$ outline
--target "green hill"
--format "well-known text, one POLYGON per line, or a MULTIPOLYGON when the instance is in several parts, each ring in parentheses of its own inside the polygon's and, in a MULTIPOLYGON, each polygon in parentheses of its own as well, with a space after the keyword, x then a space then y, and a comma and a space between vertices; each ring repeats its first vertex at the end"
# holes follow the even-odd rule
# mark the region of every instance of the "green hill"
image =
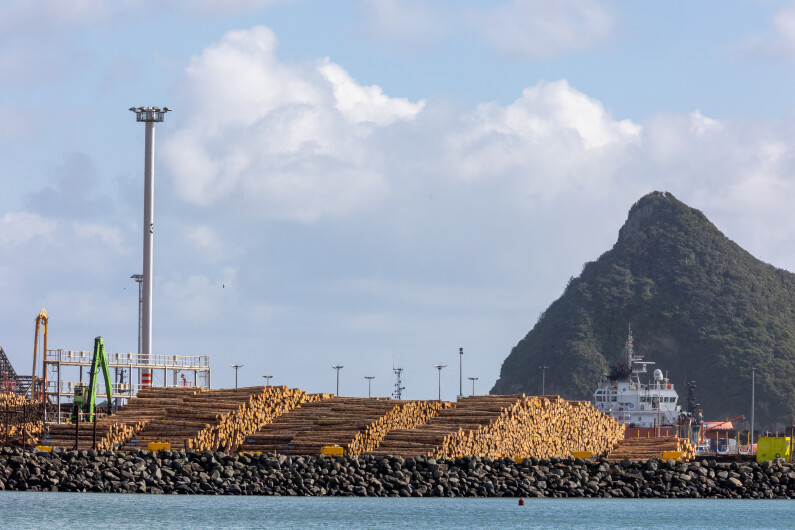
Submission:
POLYGON ((776 430, 788 426, 795 412, 795 274, 761 262, 726 237, 700 211, 692 209, 668 193, 656 192, 644 196, 633 206, 613 248, 596 261, 587 263, 579 277, 571 279, 562 296, 548 307, 531 331, 515 346, 503 364, 492 393, 541 393, 541 365, 546 365, 546 393, 560 394, 568 399, 590 399, 601 374, 620 359, 629 323, 634 331, 635 349, 669 375, 680 395, 680 404, 684 404, 686 379, 698 382, 697 396, 708 420, 743 414, 750 419, 751 367, 756 367, 756 428, 776 430))

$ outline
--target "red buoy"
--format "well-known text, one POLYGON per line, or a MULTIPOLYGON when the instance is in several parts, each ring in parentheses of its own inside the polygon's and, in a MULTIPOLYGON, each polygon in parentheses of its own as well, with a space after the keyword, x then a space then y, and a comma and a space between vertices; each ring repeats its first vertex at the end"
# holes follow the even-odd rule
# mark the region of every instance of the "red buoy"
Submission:
POLYGON ((518 502, 519 506, 524 506, 524 500, 521 496, 518 502))

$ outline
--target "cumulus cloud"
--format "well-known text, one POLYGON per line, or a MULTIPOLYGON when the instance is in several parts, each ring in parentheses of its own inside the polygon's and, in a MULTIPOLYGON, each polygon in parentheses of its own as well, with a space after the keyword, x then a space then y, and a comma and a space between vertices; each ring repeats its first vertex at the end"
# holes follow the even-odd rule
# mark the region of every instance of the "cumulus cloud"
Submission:
POLYGON ((36 214, 21 212, 7 213, 0 221, 0 245, 11 247, 17 246, 38 237, 47 238, 53 234, 57 226, 56 222, 52 220, 46 219, 36 214))
POLYGON ((539 84, 524 90, 521 97, 509 105, 503 106, 493 103, 483 104, 463 118, 463 128, 449 135, 447 160, 452 164, 457 164, 461 176, 467 179, 490 178, 522 175, 521 184, 529 193, 551 197, 575 185, 603 182, 618 165, 626 147, 640 143, 642 127, 629 120, 615 120, 610 116, 601 103, 574 89, 564 80, 539 84))
POLYGON ((284 64, 276 56, 276 39, 272 31, 263 26, 244 31, 233 31, 192 59, 184 74, 185 125, 163 142, 163 157, 173 176, 180 196, 193 204, 206 205, 234 196, 264 216, 311 221, 323 215, 344 213, 376 203, 387 191, 387 183, 379 165, 379 158, 367 148, 366 141, 376 130, 401 121, 410 121, 422 110, 424 103, 385 96, 379 86, 360 86, 342 68, 326 59, 295 65, 284 64))

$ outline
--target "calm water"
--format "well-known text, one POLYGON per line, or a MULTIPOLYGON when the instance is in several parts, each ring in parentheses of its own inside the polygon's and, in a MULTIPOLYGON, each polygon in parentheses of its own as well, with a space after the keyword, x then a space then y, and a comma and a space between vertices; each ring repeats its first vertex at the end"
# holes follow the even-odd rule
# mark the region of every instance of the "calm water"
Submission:
POLYGON ((524 507, 518 507, 516 499, 356 498, 170 496, 20 492, 0 492, 0 525, 4 528, 86 528, 91 526, 125 528, 299 528, 303 529, 322 528, 511 528, 639 528, 795 528, 795 501, 692 500, 554 499, 527 499, 524 507))

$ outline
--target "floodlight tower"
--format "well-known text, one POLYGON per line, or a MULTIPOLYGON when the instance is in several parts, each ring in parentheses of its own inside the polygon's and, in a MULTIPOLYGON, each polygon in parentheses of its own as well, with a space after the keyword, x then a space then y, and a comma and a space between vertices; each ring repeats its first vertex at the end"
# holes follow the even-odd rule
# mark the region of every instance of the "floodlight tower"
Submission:
POLYGON ((439 364, 433 366, 438 370, 438 400, 441 401, 440 381, 441 379, 441 370, 447 366, 448 365, 437 365, 439 364))
POLYGON ((144 366, 139 372, 139 381, 142 387, 151 386, 151 370, 149 366, 151 357, 152 323, 152 289, 153 267, 153 243, 154 173, 154 148, 155 136, 154 123, 163 122, 166 113, 172 110, 167 107, 132 107, 128 109, 136 114, 136 122, 145 122, 145 172, 143 239, 143 302, 141 330, 141 349, 139 362, 144 366))
POLYGON ((337 380, 336 387, 336 393, 335 397, 339 397, 339 375, 340 369, 341 369, 345 366, 339 365, 333 365, 332 368, 336 370, 336 382, 337 380))

